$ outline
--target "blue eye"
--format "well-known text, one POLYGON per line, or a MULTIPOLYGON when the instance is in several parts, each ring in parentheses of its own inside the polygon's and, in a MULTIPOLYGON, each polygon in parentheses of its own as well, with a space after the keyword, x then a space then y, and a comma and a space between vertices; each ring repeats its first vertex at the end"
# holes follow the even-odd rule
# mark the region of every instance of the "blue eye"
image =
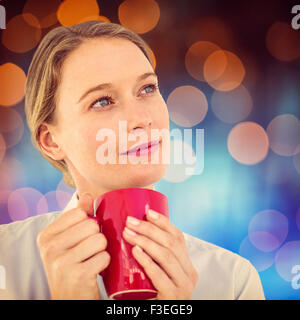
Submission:
MULTIPOLYGON (((105 109, 108 105, 109 107, 109 103, 107 103, 103 105, 102 102, 102 101, 107 101, 114 102, 114 101, 110 95, 105 95, 93 102, 90 106, 90 108, 97 109, 105 109), (101 104, 97 106, 96 105, 96 104, 101 104)), ((158 90, 158 84, 150 84, 143 88, 142 91, 144 91, 145 89, 147 92, 145 93, 147 94, 151 94, 158 90), (151 88, 151 91, 147 90, 147 88, 151 88)))
POLYGON ((155 92, 158 88, 158 85, 156 84, 149 84, 151 85, 147 85, 143 90, 144 90, 148 88, 152 88, 152 91, 146 93, 151 93, 155 92))
MULTIPOLYGON (((105 96, 104 96, 98 99, 91 104, 91 107, 94 107, 98 102, 100 103, 100 107, 104 108, 105 107, 108 105, 102 105, 101 102, 106 100, 108 101, 110 101, 108 100, 113 101, 111 96, 107 95, 105 96)), ((98 108, 97 106, 96 108, 98 108)))

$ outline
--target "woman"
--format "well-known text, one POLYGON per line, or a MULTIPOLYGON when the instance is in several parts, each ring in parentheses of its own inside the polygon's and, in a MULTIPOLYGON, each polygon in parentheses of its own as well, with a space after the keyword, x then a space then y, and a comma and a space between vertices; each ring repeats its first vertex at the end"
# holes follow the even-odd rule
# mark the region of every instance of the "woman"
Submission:
MULTIPOLYGON (((87 217, 93 213, 93 200, 102 194, 114 189, 136 187, 154 189, 154 183, 164 176, 168 165, 162 161, 162 151, 158 163, 113 163, 99 164, 97 152, 103 143, 96 140, 97 133, 103 128, 110 129, 117 136, 114 153, 118 156, 132 147, 124 149, 119 147, 119 122, 126 121, 128 134, 137 135, 146 131, 149 142, 152 130, 169 130, 169 120, 167 107, 159 91, 149 47, 139 36, 117 24, 92 21, 68 27, 58 27, 45 36, 35 53, 29 69, 26 86, 25 111, 33 142, 44 158, 63 173, 64 181, 77 189, 70 202, 63 212, 52 212, 0 227, 1 264, 6 269, 6 290, 0 290, 0 298, 15 299, 108 299, 99 273, 109 266, 110 256, 106 250, 107 240, 99 230, 97 223, 87 217)), ((147 221, 127 221, 123 236, 133 246, 133 256, 140 263, 158 291, 157 299, 265 299, 258 274, 247 260, 229 251, 181 232, 159 212, 154 215, 147 214, 147 221)))

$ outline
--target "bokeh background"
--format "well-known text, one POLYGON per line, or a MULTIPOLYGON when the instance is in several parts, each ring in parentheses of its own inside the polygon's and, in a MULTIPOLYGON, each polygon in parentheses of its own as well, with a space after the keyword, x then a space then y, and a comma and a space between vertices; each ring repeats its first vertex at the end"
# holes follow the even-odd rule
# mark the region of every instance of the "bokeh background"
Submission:
MULTIPOLYGON (((294 16, 291 11, 296 2, 283 1, 228 1, 146 0, 104 1, 86 0, 44 1, 36 0, 18 1, 0 1, 6 10, 6 28, 0 31, 0 224, 4 224, 47 212, 62 210, 75 190, 65 185, 60 172, 52 167, 31 144, 24 111, 24 85, 28 68, 35 49, 41 40, 51 29, 61 25, 70 25, 88 20, 100 20, 121 24, 141 35, 150 45, 153 55, 161 93, 167 103, 170 115, 170 129, 178 129, 183 134, 185 129, 192 129, 193 136, 183 141, 185 149, 191 152, 198 161, 193 165, 171 163, 165 177, 155 185, 156 190, 168 195, 171 221, 183 231, 237 253, 249 259, 259 272, 267 299, 300 299, 300 282, 292 272, 292 268, 300 262, 300 30, 292 30, 291 23, 294 16), (202 130, 205 148, 197 152, 196 128, 202 130), (190 168, 194 174, 186 175, 186 168, 190 168)), ((171 137, 173 151, 180 140, 180 136, 171 137)))

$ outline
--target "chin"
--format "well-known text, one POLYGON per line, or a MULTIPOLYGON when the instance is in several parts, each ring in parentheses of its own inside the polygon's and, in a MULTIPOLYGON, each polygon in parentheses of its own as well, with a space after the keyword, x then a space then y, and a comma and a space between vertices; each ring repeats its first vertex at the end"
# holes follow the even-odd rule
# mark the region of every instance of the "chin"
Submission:
POLYGON ((168 165, 155 165, 147 164, 149 165, 135 167, 131 170, 129 171, 127 176, 130 180, 130 184, 134 185, 138 187, 142 187, 150 185, 155 183, 159 181, 165 174, 168 167, 168 165))

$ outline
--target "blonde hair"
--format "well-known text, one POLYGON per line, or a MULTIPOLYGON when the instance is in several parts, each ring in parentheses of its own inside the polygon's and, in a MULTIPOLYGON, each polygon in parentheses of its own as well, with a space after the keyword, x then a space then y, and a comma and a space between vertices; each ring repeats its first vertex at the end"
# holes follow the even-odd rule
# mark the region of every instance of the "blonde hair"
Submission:
POLYGON ((153 67, 154 65, 153 58, 150 47, 140 36, 118 24, 99 21, 89 21, 78 24, 69 27, 61 26, 50 31, 42 40, 35 52, 28 71, 25 92, 25 112, 28 126, 31 132, 31 140, 34 146, 40 151, 41 155, 57 169, 62 172, 65 183, 71 187, 76 187, 73 179, 64 160, 54 160, 44 153, 40 146, 39 140, 40 128, 43 122, 50 123, 54 123, 54 114, 56 107, 56 95, 60 80, 60 74, 62 65, 66 57, 86 40, 94 38, 124 38, 136 44, 142 51, 153 67))

